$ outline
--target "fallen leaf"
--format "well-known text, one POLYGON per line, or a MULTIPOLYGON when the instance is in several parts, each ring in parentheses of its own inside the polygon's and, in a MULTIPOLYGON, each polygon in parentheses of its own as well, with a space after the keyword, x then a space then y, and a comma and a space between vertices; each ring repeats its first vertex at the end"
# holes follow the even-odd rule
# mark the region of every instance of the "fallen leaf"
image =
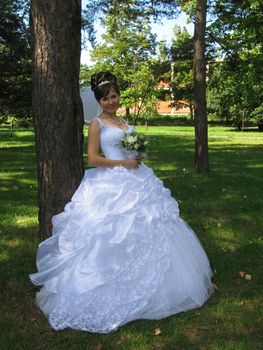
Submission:
POLYGON ((161 334, 161 332, 160 328, 156 328, 155 331, 155 336, 157 336, 161 334))
POLYGON ((245 271, 239 271, 239 276, 243 278, 244 276, 245 278, 246 272, 245 271))
POLYGON ((244 301, 243 299, 240 303, 241 306, 244 305, 244 301))
POLYGON ((247 281, 251 281, 252 280, 252 276, 250 274, 246 274, 245 277, 246 282, 247 281))
POLYGON ((219 291, 219 287, 214 283, 212 283, 212 285, 214 289, 214 290, 219 291))
POLYGON ((209 327, 204 325, 201 325, 196 327, 200 330, 205 330, 203 331, 209 330, 209 327))

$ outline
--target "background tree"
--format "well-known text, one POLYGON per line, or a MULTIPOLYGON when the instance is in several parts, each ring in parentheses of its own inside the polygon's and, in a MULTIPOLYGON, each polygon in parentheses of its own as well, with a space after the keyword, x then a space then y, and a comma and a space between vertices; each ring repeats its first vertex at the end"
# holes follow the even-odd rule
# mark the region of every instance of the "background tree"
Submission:
POLYGON ((25 120, 28 117, 32 115, 31 110, 31 58, 30 37, 28 19, 28 14, 29 6, 28 1, 22 0, 2 0, 0 3, 0 69, 1 73, 0 78, 0 114, 7 116, 15 116, 25 120))
POLYGON ((193 95, 193 39, 186 28, 181 29, 178 25, 175 25, 171 45, 164 41, 161 41, 158 46, 158 56, 155 70, 158 77, 159 81, 164 81, 170 85, 170 93, 167 97, 167 91, 161 94, 160 97, 164 100, 169 100, 172 107, 181 108, 187 106, 189 107, 191 116, 193 119, 193 108, 194 104, 193 95))
POLYGON ((232 124, 236 125, 239 129, 243 129, 246 122, 253 123, 257 123, 262 116, 260 109, 262 105, 263 83, 262 79, 263 73, 263 66, 251 60, 241 60, 233 66, 230 60, 225 60, 223 61, 214 62, 209 65, 208 84, 208 112, 217 120, 225 121, 232 124))
POLYGON ((194 97, 195 105, 194 109, 195 139, 195 168, 197 172, 205 172, 209 170, 208 145, 207 117, 206 110, 206 71, 205 48, 206 11, 207 5, 206 0, 196 0, 194 39, 194 54, 193 58, 194 68, 194 97))
POLYGON ((262 117, 263 79, 263 5, 262 1, 254 0, 243 1, 229 0, 222 0, 213 3, 212 19, 211 23, 208 27, 208 44, 212 45, 216 48, 218 60, 209 65, 208 96, 209 110, 221 120, 226 120, 236 124, 240 129, 246 120, 256 122, 262 117))
POLYGON ((191 118, 193 119, 194 106, 194 96, 193 89, 194 91, 193 70, 193 39, 189 33, 186 28, 181 29, 180 27, 176 25, 173 31, 174 35, 172 39, 171 48, 171 55, 173 67, 173 79, 171 83, 173 92, 174 100, 174 105, 178 108, 180 108, 187 105, 189 107, 190 111, 191 118))
POLYGON ((47 238, 51 233, 51 217, 62 211, 64 206, 70 199, 79 184, 83 174, 82 142, 83 114, 79 91, 80 38, 81 24, 81 1, 61 0, 56 1, 50 0, 31 0, 31 24, 33 51, 33 107, 36 142, 39 194, 39 225, 41 239, 47 238))
POLYGON ((157 21, 164 17, 170 18, 174 18, 178 13, 178 7, 182 1, 178 0, 113 0, 88 0, 85 8, 83 12, 83 22, 85 30, 88 32, 88 36, 93 46, 96 41, 96 31, 95 24, 97 19, 102 15, 104 16, 109 15, 118 15, 118 6, 126 6, 126 18, 128 15, 131 21, 136 20, 137 17, 142 15, 149 20, 151 18, 157 21))
POLYGON ((150 61, 146 62, 140 62, 137 70, 135 65, 135 69, 131 69, 126 77, 128 82, 128 86, 125 91, 122 92, 122 104, 126 106, 126 110, 132 108, 133 123, 135 126, 139 117, 143 117, 146 123, 148 123, 149 116, 156 114, 157 102, 157 89, 156 87, 157 79, 154 74, 153 70, 153 66, 150 61))
POLYGON ((224 52, 224 56, 231 58, 234 64, 234 59, 239 57, 239 53, 244 49, 248 50, 252 49, 258 45, 262 47, 263 27, 263 4, 262 0, 221 0, 217 1, 211 1, 210 8, 210 22, 207 28, 208 38, 207 42, 217 43, 220 50, 224 52))

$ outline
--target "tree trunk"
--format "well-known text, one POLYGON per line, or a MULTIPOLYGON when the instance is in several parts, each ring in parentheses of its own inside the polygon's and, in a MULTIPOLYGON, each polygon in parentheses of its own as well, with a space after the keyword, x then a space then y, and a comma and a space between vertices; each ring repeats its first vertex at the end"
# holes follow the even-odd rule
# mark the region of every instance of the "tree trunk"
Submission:
POLYGON ((175 107, 174 109, 175 101, 174 90, 173 88, 175 72, 175 63, 172 58, 171 65, 171 83, 170 90, 171 106, 171 115, 174 115, 175 113, 175 107))
POLYGON ((242 133, 244 131, 245 117, 245 112, 243 109, 242 113, 241 126, 242 133))
POLYGON ((194 95, 195 105, 194 109, 195 113, 194 120, 195 118, 195 168, 197 172, 204 172, 209 171, 208 146, 207 124, 206 105, 206 74, 205 51, 205 39, 206 17, 207 0, 196 0, 196 14, 195 18, 194 41, 194 95))
POLYGON ((130 116, 130 107, 126 107, 125 109, 126 115, 126 119, 129 120, 130 116))
POLYGON ((38 177, 39 225, 39 232, 41 241, 51 235, 51 219, 53 215, 62 211, 65 205, 70 199, 79 184, 83 174, 82 144, 83 140, 83 113, 79 90, 80 45, 81 35, 81 0, 31 0, 31 28, 33 51, 33 109, 35 133, 38 177))
POLYGON ((190 113, 190 117, 193 122, 194 116, 194 106, 192 101, 190 101, 189 105, 190 113))

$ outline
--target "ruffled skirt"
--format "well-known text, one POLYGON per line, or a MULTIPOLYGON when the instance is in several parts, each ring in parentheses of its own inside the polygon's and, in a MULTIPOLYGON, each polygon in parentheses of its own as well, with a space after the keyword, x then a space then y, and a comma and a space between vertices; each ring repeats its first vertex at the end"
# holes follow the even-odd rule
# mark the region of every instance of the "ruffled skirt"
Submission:
POLYGON ((63 212, 52 217, 53 229, 52 236, 39 245, 37 260, 38 272, 30 275, 32 282, 42 287, 36 298, 37 304, 48 318, 53 329, 58 330, 68 327, 93 332, 107 333, 130 321, 138 319, 159 319, 169 315, 199 307, 206 301, 213 291, 209 261, 199 241, 189 226, 179 216, 178 204, 169 191, 147 166, 143 164, 138 169, 130 170, 123 167, 90 169, 86 171, 83 180, 69 203, 65 207, 63 212))

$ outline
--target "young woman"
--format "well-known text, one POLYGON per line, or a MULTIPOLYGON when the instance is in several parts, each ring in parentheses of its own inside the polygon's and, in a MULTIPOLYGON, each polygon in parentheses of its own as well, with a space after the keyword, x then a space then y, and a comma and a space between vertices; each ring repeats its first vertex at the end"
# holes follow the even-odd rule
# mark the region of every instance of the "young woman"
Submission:
POLYGON ((125 133, 131 133, 134 129, 116 114, 119 104, 120 95, 116 77, 110 73, 101 72, 92 76, 91 83, 95 96, 102 108, 102 114, 91 121, 89 129, 88 150, 88 160, 90 165, 96 167, 86 171, 82 182, 63 212, 53 217, 53 229, 52 236, 40 244, 37 257, 38 273, 30 275, 32 282, 43 287, 37 294, 37 304, 48 318, 53 329, 58 330, 68 327, 93 332, 106 333, 115 330, 120 326, 137 319, 158 319, 180 312, 199 307, 206 301, 213 291, 209 261, 199 241, 189 226, 179 216, 178 204, 149 167, 142 163, 140 158, 128 159, 118 144, 125 133))

